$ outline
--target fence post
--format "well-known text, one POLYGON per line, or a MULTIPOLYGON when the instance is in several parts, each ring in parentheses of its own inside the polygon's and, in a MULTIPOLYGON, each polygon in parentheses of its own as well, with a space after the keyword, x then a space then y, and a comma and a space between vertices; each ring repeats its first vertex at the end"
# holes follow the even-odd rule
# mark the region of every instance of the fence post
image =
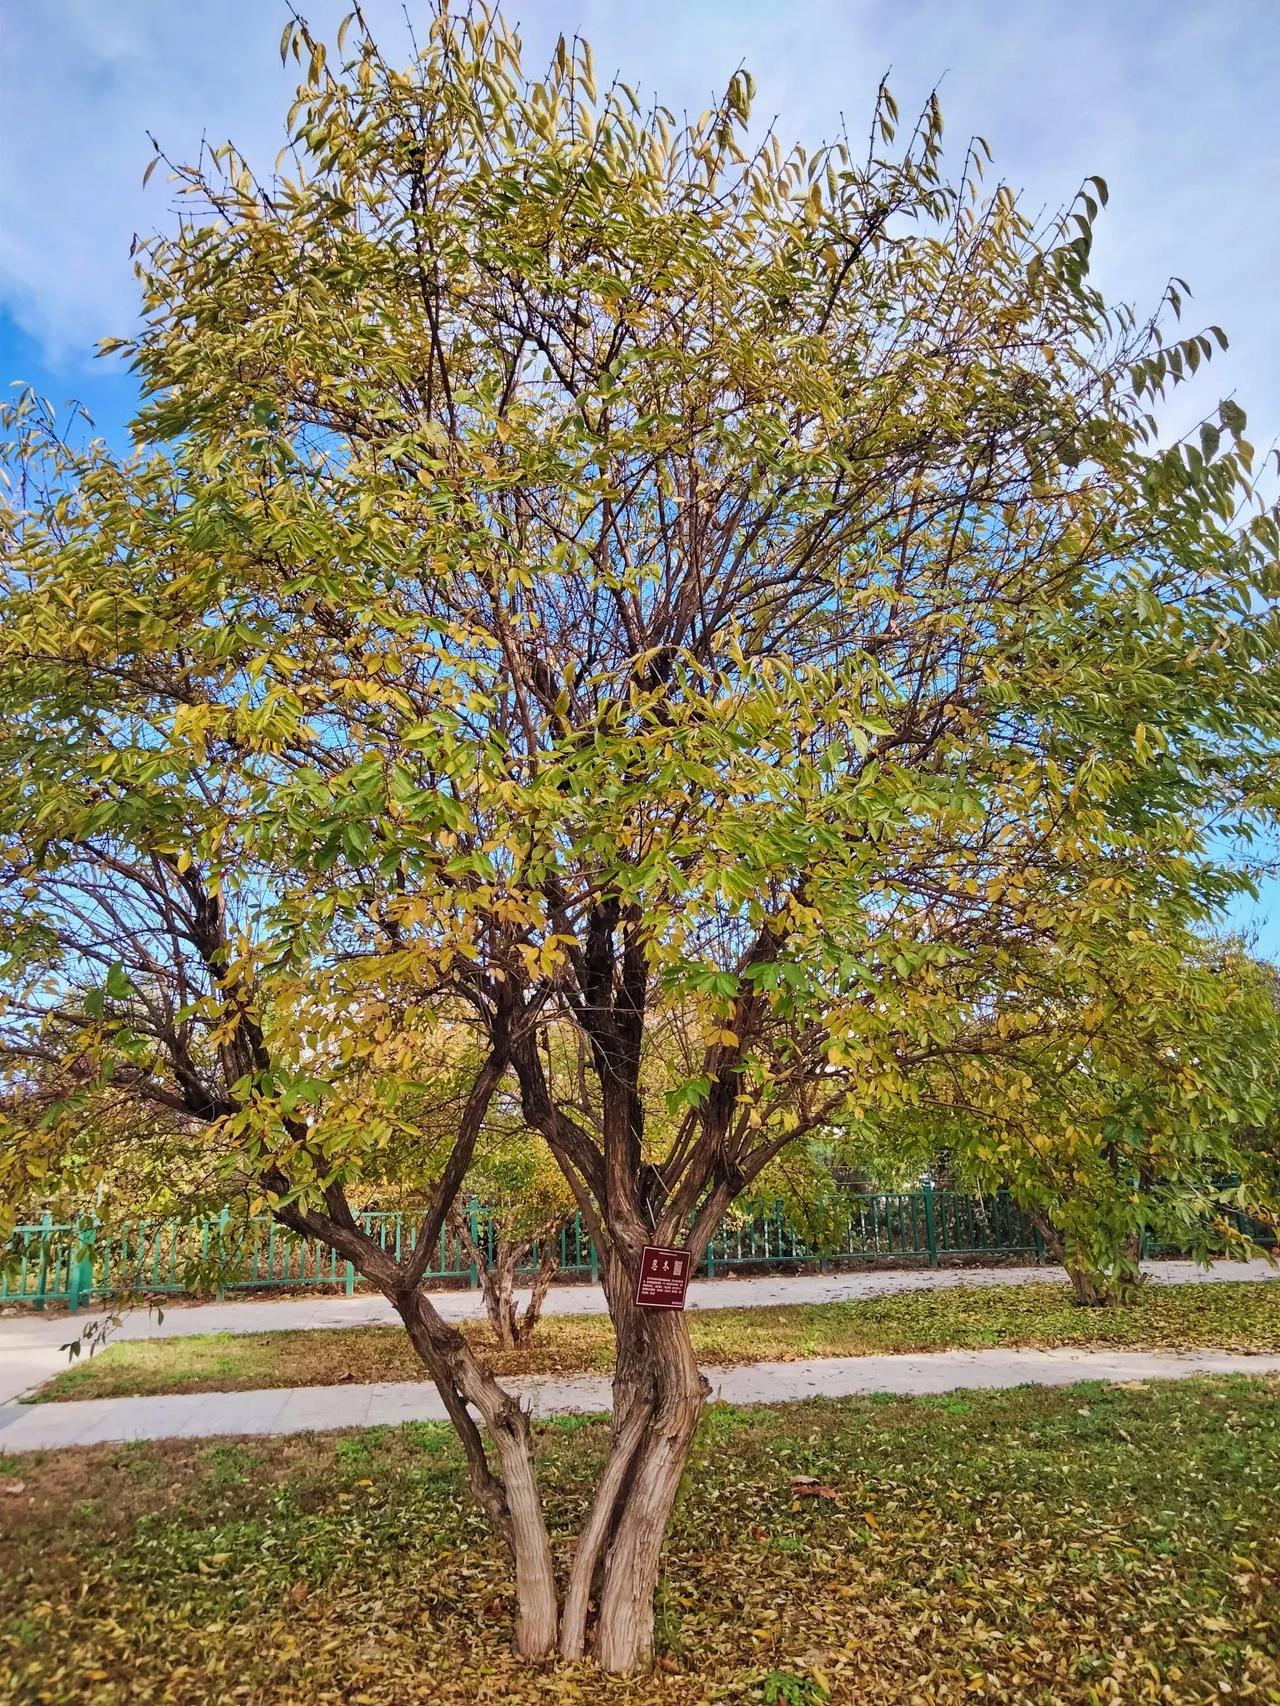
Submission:
POLYGON ((91 1297, 95 1289, 94 1270, 94 1248, 96 1241, 96 1222, 90 1226, 86 1236, 84 1252, 82 1259, 81 1296, 87 1299, 91 1297))
POLYGON ((41 1219, 42 1237, 35 1306, 37 1310, 43 1311, 45 1304, 51 1237, 52 1217, 51 1211, 45 1211, 41 1219))
POLYGON ((345 1295, 349 1297, 353 1295, 355 1287, 355 1271, 352 1263, 348 1260, 345 1265, 345 1276, 344 1283, 345 1295))
MULTIPOLYGON (((477 1200, 473 1195, 470 1199, 468 1209, 470 1233, 474 1248, 478 1251, 481 1238, 479 1205, 477 1200)), ((469 1285, 473 1290, 479 1287, 479 1272, 474 1259, 469 1266, 469 1285)))
POLYGON ((220 1213, 218 1222, 219 1262, 219 1278, 215 1293, 216 1301, 221 1302, 225 1300, 225 1287, 223 1283, 224 1268, 229 1259, 226 1235, 230 1214, 229 1208, 224 1206, 220 1213))
MULTIPOLYGON (((593 1283, 599 1281, 599 1255, 594 1238, 588 1236, 590 1275, 593 1283)), ((575 1219, 577 1223, 577 1235, 580 1240, 583 1229, 580 1210, 575 1212, 575 1219)))
POLYGON ((922 1188, 928 1261, 930 1268, 938 1268, 938 1255, 932 1180, 925 1179, 922 1188))
POLYGON ((77 1222, 75 1229, 76 1241, 70 1261, 68 1289, 68 1313, 77 1314, 82 1296, 87 1299, 93 1291, 93 1272, 92 1251, 95 1235, 93 1226, 82 1231, 77 1222))
POLYGON ((78 1222, 73 1225, 71 1242, 68 1255, 68 1291, 67 1296, 68 1314, 73 1315, 79 1312, 81 1266, 79 1251, 80 1232, 78 1222))

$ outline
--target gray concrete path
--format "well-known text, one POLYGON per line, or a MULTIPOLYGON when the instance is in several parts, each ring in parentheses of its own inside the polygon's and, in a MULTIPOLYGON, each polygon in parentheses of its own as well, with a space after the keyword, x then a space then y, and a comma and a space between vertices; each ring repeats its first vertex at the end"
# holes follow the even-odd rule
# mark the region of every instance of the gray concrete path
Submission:
MULTIPOLYGON (((275 1435, 445 1419, 445 1410, 433 1386, 415 1382, 79 1401, 31 1406, 0 1406, 0 1449, 6 1453, 148 1439, 275 1435)), ((924 1394, 963 1389, 1069 1385, 1083 1380, 1132 1381, 1175 1379, 1197 1374, 1280 1374, 1280 1355, 1244 1355, 1222 1352, 1167 1353, 1089 1350, 1046 1351, 1011 1349, 836 1358, 705 1369, 715 1399, 736 1404, 776 1404, 816 1397, 831 1398, 873 1393, 924 1394)), ((542 1377, 504 1381, 536 1415, 606 1412, 611 1406, 609 1376, 542 1377)))
MULTIPOLYGON (((1016 1267, 876 1270, 825 1274, 757 1275, 691 1282, 687 1303, 690 1310, 838 1302, 904 1292, 951 1287, 1063 1282, 1063 1270, 1053 1265, 1016 1267)), ((313 1294, 274 1299, 239 1298, 220 1303, 191 1304, 178 1301, 164 1307, 162 1320, 152 1311, 137 1309, 125 1313, 110 1335, 111 1342, 202 1334, 322 1329, 398 1322, 390 1304, 379 1295, 327 1296, 313 1294)), ((0 1318, 0 1405, 9 1403, 48 1380, 68 1364, 66 1345, 102 1317, 92 1314, 38 1313, 26 1307, 0 1318)), ((1162 1283, 1280 1280, 1280 1267, 1261 1259, 1249 1262, 1223 1262, 1206 1271, 1187 1261, 1157 1261, 1145 1265, 1151 1280, 1162 1283)), ((553 1286, 544 1309, 548 1314, 603 1314, 606 1306, 599 1285, 553 1286)), ((480 1318, 484 1308, 478 1291, 450 1290, 433 1294, 438 1309, 450 1320, 480 1318)))

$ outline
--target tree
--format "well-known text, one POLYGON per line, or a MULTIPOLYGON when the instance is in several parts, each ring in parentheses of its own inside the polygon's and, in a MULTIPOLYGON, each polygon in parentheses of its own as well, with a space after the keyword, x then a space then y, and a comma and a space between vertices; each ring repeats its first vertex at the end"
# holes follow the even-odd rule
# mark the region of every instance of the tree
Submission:
POLYGON ((467 1181, 484 1217, 474 1222, 470 1208, 456 1201, 448 1211, 448 1223, 476 1271, 488 1319, 499 1347, 516 1350, 529 1344, 539 1321, 547 1292, 560 1264, 560 1235, 572 1221, 575 1205, 564 1176, 545 1146, 532 1137, 519 1116, 517 1101, 515 1117, 502 1124, 491 1118, 479 1137, 467 1181), (528 1297, 522 1307, 515 1298, 519 1270, 528 1263, 534 1266, 528 1297))
MULTIPOLYGON (((522 1653, 581 1655, 595 1603, 594 1656, 612 1672, 649 1662, 661 1546, 704 1398, 683 1317, 632 1302, 643 1245, 682 1245, 696 1262, 725 1211, 773 1159, 832 1120, 912 1107, 929 1072, 1020 1099, 1029 1087, 1005 1066, 1037 1043, 1082 1054, 1168 983, 1175 945, 1241 882, 1213 848, 1274 803, 1276 516, 1252 506, 1244 411, 1228 401, 1191 444, 1160 444, 1149 408, 1210 355, 1217 332, 1181 338, 1102 302, 1086 276, 1100 179, 1040 235, 1006 186, 984 189, 985 144, 948 177, 935 100, 899 148, 893 97, 881 89, 866 150, 747 143, 751 79, 740 71, 715 109, 683 127, 618 84, 598 93, 586 44, 560 44, 545 79, 527 82, 509 26, 480 9, 433 16, 426 46, 406 72, 388 65, 356 15, 333 57, 296 22, 282 44, 305 68, 280 178, 262 183, 230 146, 171 170, 185 212, 177 231, 140 248, 145 327, 124 346, 146 393, 132 459, 68 441, 29 397, 15 406, 5 620, 0 632, 0 756, 18 783, 1 804, 8 1057, 85 1062, 91 1082, 215 1124, 282 1224, 326 1241, 393 1301, 459 1432, 474 1494, 513 1554, 522 1653), (424 1036, 464 1015, 478 1043, 476 1072, 433 1175, 423 1252, 457 1200, 494 1099, 510 1081, 595 1240, 617 1345, 612 1442, 562 1592, 555 1577, 527 1418, 423 1290, 424 1254, 400 1261, 361 1233, 348 1196, 411 1123, 424 1036), (585 1088, 551 1039, 581 1039, 585 1088)), ((13 1180, 57 1155, 48 1120, 2 1152, 13 1180)))
POLYGON ((1273 1252, 1280 1241, 1280 979, 1280 967, 1254 956, 1247 942, 1229 940, 1211 963, 1239 994, 1228 1017, 1229 1032, 1222 1045, 1239 1072, 1250 1075, 1233 1104, 1229 1151, 1225 1170, 1236 1180, 1230 1190, 1235 1215, 1249 1237, 1273 1252))
POLYGON ((1084 1025, 1063 1023, 1055 1036, 1013 1050, 980 1083, 960 1087, 945 1074, 931 1074, 910 1120, 922 1142, 945 1150, 969 1186, 984 1190, 1007 1187, 1037 1225, 1050 1252, 1065 1266, 1080 1303, 1092 1306, 1126 1301, 1141 1282, 1143 1249, 1170 1245, 1202 1261, 1222 1251, 1254 1253, 1240 1222, 1266 1222, 1275 1212, 1276 1193, 1252 1162, 1250 1137, 1276 1105, 1280 1021, 1266 981, 1236 941, 1167 944, 1165 969, 1145 1002, 1111 1014, 1106 1025, 1080 1047, 1084 1025))

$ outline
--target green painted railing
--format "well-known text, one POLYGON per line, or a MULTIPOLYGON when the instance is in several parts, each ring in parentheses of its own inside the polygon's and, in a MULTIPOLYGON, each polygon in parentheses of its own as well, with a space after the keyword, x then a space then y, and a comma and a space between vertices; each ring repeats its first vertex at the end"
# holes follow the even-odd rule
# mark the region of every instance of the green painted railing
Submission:
MULTIPOLYGON (((238 1218, 224 1210, 220 1216, 190 1221, 142 1221, 113 1232, 90 1224, 54 1224, 51 1219, 17 1228, 7 1251, 0 1253, 0 1304, 60 1302, 74 1310, 91 1297, 133 1292, 154 1295, 316 1287, 355 1289, 356 1270, 323 1244, 299 1237, 266 1217, 238 1218)), ((709 1276, 747 1269, 912 1258, 935 1266, 946 1256, 1042 1254, 1042 1245, 1029 1220, 1005 1193, 979 1199, 927 1186, 914 1192, 843 1194, 825 1205, 807 1234, 788 1220, 780 1204, 768 1214, 732 1215, 713 1237, 701 1270, 709 1276)), ((414 1251, 420 1223, 413 1213, 380 1210, 357 1215, 361 1227, 398 1260, 414 1251)), ((576 1213, 559 1232, 558 1268, 564 1278, 596 1277, 598 1257, 576 1213)), ((479 1279, 459 1240, 446 1231, 439 1235, 426 1278, 475 1286, 479 1279)), ((473 1201, 469 1209, 471 1238, 492 1258, 497 1234, 492 1215, 473 1201)), ((524 1272, 534 1271, 542 1253, 535 1248, 524 1272)))

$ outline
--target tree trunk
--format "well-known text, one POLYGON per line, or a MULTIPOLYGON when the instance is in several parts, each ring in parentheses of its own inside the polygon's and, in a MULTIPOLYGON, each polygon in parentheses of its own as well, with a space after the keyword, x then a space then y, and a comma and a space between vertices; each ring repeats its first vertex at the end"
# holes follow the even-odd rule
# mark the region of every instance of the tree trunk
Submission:
POLYGON ((655 1599, 666 1532, 691 1451, 707 1388, 692 1351, 685 1319, 679 1312, 639 1312, 626 1296, 609 1298, 618 1339, 612 1447, 576 1551, 562 1620, 552 1559, 535 1473, 529 1417, 478 1360, 463 1336, 440 1316, 427 1295, 417 1290, 395 1298, 410 1338, 439 1391, 464 1449, 472 1492, 513 1555, 516 1581, 516 1651, 526 1659, 548 1659, 558 1648, 566 1660, 583 1657, 592 1590, 601 1587, 594 1656, 604 1670, 622 1675, 651 1668, 654 1658, 655 1599), (500 1475, 493 1472, 472 1409, 476 1412, 497 1456, 500 1475))
POLYGON ((563 1223, 558 1220, 529 1239, 506 1239, 496 1227, 491 1261, 484 1240, 478 1245, 472 1235, 466 1216, 453 1210, 447 1219, 476 1272, 487 1318, 501 1349, 508 1351, 527 1348, 540 1318, 546 1294, 560 1262, 554 1239, 563 1223), (515 1300, 516 1275, 521 1260, 542 1242, 543 1252, 523 1316, 515 1300))
POLYGON ((507 1544, 515 1565, 517 1610, 516 1649, 522 1656, 540 1660, 555 1653, 558 1625, 558 1597, 550 1547, 535 1474, 529 1418, 517 1402, 479 1363, 463 1336, 443 1320, 425 1295, 418 1290, 396 1300, 413 1345, 433 1378, 464 1447, 473 1492, 507 1544), (498 1456, 502 1478, 495 1477, 489 1467, 482 1440, 467 1405, 478 1411, 498 1456))
POLYGON ((480 1270, 482 1286, 490 1321, 500 1346, 505 1350, 514 1350, 518 1344, 517 1312, 514 1297, 515 1268, 519 1252, 515 1246, 498 1241, 492 1268, 487 1270, 482 1266, 480 1270))
POLYGON ((643 1367, 633 1359, 630 1367, 615 1366, 611 1448, 576 1549, 562 1614, 560 1645, 561 1656, 569 1661, 581 1658, 585 1650, 589 1605, 607 1542, 615 1530, 618 1511, 633 1480, 632 1471, 656 1409, 657 1391, 652 1369, 643 1367))
MULTIPOLYGON (((418 1291, 398 1301, 410 1338, 439 1389, 465 1450, 473 1493, 508 1546, 515 1564, 517 1611, 516 1650, 523 1656, 541 1660, 558 1649, 566 1660, 583 1657, 592 1589, 601 1588, 594 1657, 604 1670, 624 1674, 649 1669, 654 1661, 655 1598, 666 1531, 692 1447, 706 1391, 682 1313, 636 1311, 626 1282, 610 1287, 610 1306, 618 1341, 612 1447, 576 1551, 562 1618, 534 1465, 529 1417, 479 1362, 462 1335, 440 1317, 428 1297, 418 1291), (500 1477, 490 1469, 482 1438, 468 1407, 477 1412, 499 1461, 500 1477)), ((534 1321, 556 1263, 544 1259, 530 1307, 534 1321)), ((500 1280, 494 1287, 495 1300, 503 1297, 500 1280)))
POLYGON ((1030 1217, 1055 1261, 1064 1267, 1073 1290, 1075 1300, 1081 1307, 1104 1308, 1131 1301, 1144 1282, 1140 1261, 1141 1240, 1136 1236, 1129 1239, 1124 1252, 1111 1272, 1092 1266, 1068 1249, 1062 1236, 1049 1220, 1040 1211, 1030 1211, 1030 1217))
POLYGON ((655 1598, 664 1543, 676 1497, 690 1455, 706 1389, 691 1346, 685 1317, 680 1312, 638 1312, 627 1298, 611 1300, 618 1343, 615 1401, 619 1408, 610 1460, 584 1534, 570 1589, 575 1627, 565 1626, 562 1652, 572 1643, 588 1565, 586 1542, 603 1549, 603 1572, 594 1656, 604 1670, 622 1675, 650 1668, 654 1658, 655 1598))
POLYGON ((539 1265, 523 1315, 517 1320, 513 1310, 513 1320, 516 1348, 526 1348, 531 1341, 540 1318, 547 1293, 559 1265, 559 1254, 554 1239, 557 1227, 543 1234, 543 1247, 539 1265))
POLYGON ((1115 1307, 1133 1302, 1145 1282, 1145 1277, 1135 1260, 1127 1260, 1109 1272, 1094 1271, 1077 1263, 1067 1263, 1067 1270, 1077 1302, 1084 1307, 1099 1308, 1115 1307))
POLYGON ((1078 1263, 1067 1262, 1065 1266, 1073 1291, 1076 1303, 1082 1307, 1097 1308, 1106 1306, 1109 1300, 1104 1285, 1099 1276, 1078 1263))

